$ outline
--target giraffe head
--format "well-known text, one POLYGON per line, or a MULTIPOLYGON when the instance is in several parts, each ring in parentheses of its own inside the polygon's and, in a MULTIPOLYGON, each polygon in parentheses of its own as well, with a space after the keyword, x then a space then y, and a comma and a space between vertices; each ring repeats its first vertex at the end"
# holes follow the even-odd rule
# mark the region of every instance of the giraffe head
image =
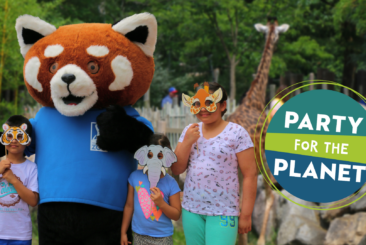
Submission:
POLYGON ((273 18, 268 18, 267 24, 265 25, 258 23, 254 25, 257 31, 260 32, 265 33, 267 39, 269 35, 273 38, 273 43, 276 43, 279 37, 279 33, 283 33, 287 31, 288 30, 290 26, 287 24, 283 24, 280 26, 278 26, 277 18, 275 17, 271 17, 273 18))
MULTIPOLYGON (((207 82, 205 82, 204 85, 204 89, 199 89, 196 94, 192 97, 189 96, 183 93, 182 96, 182 100, 184 104, 185 105, 189 107, 190 107, 190 112, 193 114, 198 114, 202 108, 204 108, 209 112, 215 112, 217 108, 216 103, 218 103, 222 98, 223 94, 221 88, 217 90, 212 94, 209 93, 209 86, 207 82)), ((195 88, 198 87, 198 84, 195 84, 195 88)))

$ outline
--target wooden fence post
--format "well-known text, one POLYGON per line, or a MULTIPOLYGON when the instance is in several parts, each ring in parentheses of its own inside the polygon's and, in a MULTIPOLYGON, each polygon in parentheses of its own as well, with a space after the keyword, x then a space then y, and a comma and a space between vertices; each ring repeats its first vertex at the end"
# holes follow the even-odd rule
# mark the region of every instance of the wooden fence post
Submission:
POLYGON ((269 94, 271 100, 272 99, 276 96, 276 85, 274 84, 270 84, 269 88, 270 90, 270 96, 269 94))
POLYGON ((314 74, 312 71, 309 75, 309 81, 310 79, 309 83, 312 85, 309 86, 309 90, 313 90, 314 88, 314 87, 313 83, 315 78, 314 79, 314 74))

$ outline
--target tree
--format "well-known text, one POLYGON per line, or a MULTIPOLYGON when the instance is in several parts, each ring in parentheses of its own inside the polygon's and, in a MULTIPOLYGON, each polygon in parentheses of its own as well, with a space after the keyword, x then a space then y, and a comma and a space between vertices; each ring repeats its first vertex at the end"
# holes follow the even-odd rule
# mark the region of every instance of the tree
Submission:
POLYGON ((0 123, 4 121, 5 118, 13 114, 22 112, 22 108, 25 102, 34 102, 25 91, 23 76, 23 62, 24 60, 19 50, 19 46, 15 29, 15 22, 18 16, 25 14, 28 14, 41 17, 55 24, 62 23, 58 17, 57 13, 52 13, 52 10, 62 2, 58 0, 50 3, 38 4, 36 0, 24 0, 20 1, 0 0, 0 17, 3 21, 0 29, 1 45, 0 74, 1 87, 0 88, 0 123), (1 96, 6 89, 14 98, 12 103, 6 102, 1 96))

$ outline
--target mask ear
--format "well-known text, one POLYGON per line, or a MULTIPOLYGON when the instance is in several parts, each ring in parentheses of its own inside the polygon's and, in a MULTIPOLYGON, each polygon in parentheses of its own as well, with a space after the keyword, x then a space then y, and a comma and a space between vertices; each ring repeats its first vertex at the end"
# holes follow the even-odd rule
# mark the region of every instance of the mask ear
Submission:
POLYGON ((142 50, 147 56, 152 57, 154 52, 157 39, 157 23, 156 19, 153 14, 147 13, 142 13, 140 14, 136 14, 132 16, 126 18, 112 25, 112 29, 119 33, 123 34, 127 38, 132 42, 133 42, 142 49, 142 50))
POLYGON ((213 95, 215 99, 215 103, 217 103, 222 99, 223 93, 220 87, 219 89, 215 91, 213 95))
POLYGON ((190 104, 191 98, 191 97, 183 93, 182 94, 182 100, 184 105, 190 107, 191 107, 191 102, 190 104))
POLYGON ((23 123, 20 128, 24 131, 26 131, 27 127, 27 124, 23 123))
POLYGON ((4 131, 4 132, 8 130, 10 127, 9 125, 5 123, 5 124, 2 125, 2 127, 4 131))
POLYGON ((135 159, 137 159, 140 165, 146 165, 145 163, 145 159, 148 151, 148 147, 146 146, 144 146, 142 147, 136 151, 135 155, 134 156, 135 159))
POLYGON ((21 54, 22 54, 24 58, 26 54, 33 45, 35 43, 42 38, 56 31, 56 27, 44 21, 39 18, 28 15, 24 15, 17 18, 15 28, 16 28, 17 36, 20 47, 21 54))
POLYGON ((163 150, 164 154, 164 157, 163 166, 169 168, 173 163, 177 162, 177 158, 174 152, 168 148, 166 147, 165 146, 163 150))

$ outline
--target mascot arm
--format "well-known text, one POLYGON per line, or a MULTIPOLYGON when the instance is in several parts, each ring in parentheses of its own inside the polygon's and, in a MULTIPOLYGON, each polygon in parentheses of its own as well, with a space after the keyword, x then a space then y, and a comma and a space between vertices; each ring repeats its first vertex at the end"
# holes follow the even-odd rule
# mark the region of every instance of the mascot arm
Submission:
MULTIPOLYGON (((5 154, 5 146, 1 144, 0 145, 0 158, 4 156, 5 154)), ((0 137, 2 137, 3 132, 0 132, 0 137)))
POLYGON ((119 106, 109 106, 106 111, 100 114, 97 118, 97 123, 99 130, 99 135, 97 138, 97 144, 100 149, 110 151, 115 151, 126 150, 132 153, 134 153, 143 146, 148 144, 149 137, 153 134, 151 123, 146 120, 145 119, 145 123, 138 120, 139 116, 136 112, 136 117, 128 115, 123 107, 119 106))

